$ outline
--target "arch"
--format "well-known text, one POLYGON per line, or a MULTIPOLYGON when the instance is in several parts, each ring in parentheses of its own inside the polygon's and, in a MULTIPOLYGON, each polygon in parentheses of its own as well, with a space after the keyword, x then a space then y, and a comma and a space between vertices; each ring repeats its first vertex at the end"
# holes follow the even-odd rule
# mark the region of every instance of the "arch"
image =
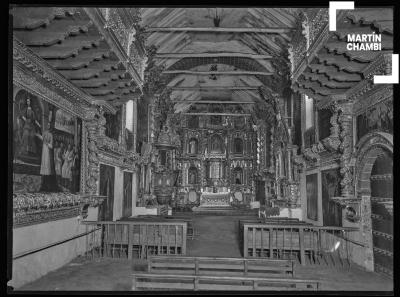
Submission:
POLYGON ((361 138, 356 147, 356 156, 357 156, 355 172, 355 180, 356 194, 361 202, 361 225, 364 235, 365 233, 366 253, 367 261, 365 262, 368 270, 374 270, 375 263, 374 258, 374 247, 372 222, 371 183, 370 179, 374 168, 375 163, 379 157, 385 154, 393 155, 393 135, 383 132, 371 132, 361 138))
POLYGON ((377 157, 386 151, 392 154, 393 152, 393 135, 385 132, 372 132, 362 137, 356 146, 356 155, 357 157, 355 175, 356 179, 355 180, 356 192, 360 195, 370 195, 370 190, 367 190, 370 188, 369 179, 371 175, 373 165, 375 162, 377 157))

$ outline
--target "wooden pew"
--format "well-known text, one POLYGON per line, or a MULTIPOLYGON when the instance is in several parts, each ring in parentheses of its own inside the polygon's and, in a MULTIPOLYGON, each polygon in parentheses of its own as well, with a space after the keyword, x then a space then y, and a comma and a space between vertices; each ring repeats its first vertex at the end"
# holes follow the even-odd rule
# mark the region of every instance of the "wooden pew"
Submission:
POLYGON ((175 274, 177 275, 133 273, 132 290, 141 290, 145 289, 162 290, 222 290, 226 291, 241 290, 296 290, 317 291, 319 288, 319 282, 315 280, 297 279, 262 278, 254 277, 215 276, 187 275, 175 274))
POLYGON ((170 273, 175 274, 207 275, 230 276, 245 276, 274 277, 294 277, 294 261, 290 260, 282 260, 234 258, 199 257, 191 257, 175 256, 171 257, 155 256, 151 256, 148 260, 148 272, 151 273, 166 274, 170 273))

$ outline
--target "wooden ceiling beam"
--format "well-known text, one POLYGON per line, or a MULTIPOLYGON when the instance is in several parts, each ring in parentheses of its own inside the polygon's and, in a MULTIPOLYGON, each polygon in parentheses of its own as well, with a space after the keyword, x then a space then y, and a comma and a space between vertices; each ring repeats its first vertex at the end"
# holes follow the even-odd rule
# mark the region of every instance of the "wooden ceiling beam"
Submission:
POLYGON ((177 74, 198 75, 255 75, 268 76, 276 74, 272 72, 267 72, 247 71, 239 71, 241 70, 235 71, 220 71, 222 72, 216 71, 201 71, 181 70, 167 70, 162 72, 164 73, 162 74, 177 74))
POLYGON ((213 86, 206 86, 202 87, 196 86, 185 86, 177 87, 173 86, 171 87, 167 87, 173 90, 181 90, 206 91, 211 90, 209 91, 218 90, 258 90, 259 86, 213 86))
MULTIPOLYGON (((231 113, 211 113, 207 112, 197 113, 192 112, 194 113, 188 112, 190 113, 185 112, 187 113, 182 113, 182 115, 198 115, 200 116, 209 115, 213 116, 212 115, 231 116, 251 116, 251 114, 247 114, 231 113)), ((190 102, 191 101, 187 102, 190 103, 190 102)))
POLYGON ((159 33, 162 32, 179 32, 183 31, 188 32, 207 32, 214 33, 212 32, 219 33, 269 33, 278 34, 289 33, 296 28, 279 28, 275 27, 265 28, 256 28, 252 27, 246 28, 236 28, 230 27, 232 28, 214 27, 158 27, 150 27, 145 30, 150 33, 155 32, 159 33))
POLYGON ((226 101, 208 100, 193 100, 189 101, 185 100, 172 100, 173 103, 194 103, 213 104, 256 104, 255 102, 243 101, 226 101))
POLYGON ((271 59, 274 57, 270 55, 264 55, 248 53, 229 53, 225 52, 223 53, 158 53, 154 56, 157 58, 164 59, 173 59, 194 58, 213 58, 224 57, 241 58, 262 59, 271 59))

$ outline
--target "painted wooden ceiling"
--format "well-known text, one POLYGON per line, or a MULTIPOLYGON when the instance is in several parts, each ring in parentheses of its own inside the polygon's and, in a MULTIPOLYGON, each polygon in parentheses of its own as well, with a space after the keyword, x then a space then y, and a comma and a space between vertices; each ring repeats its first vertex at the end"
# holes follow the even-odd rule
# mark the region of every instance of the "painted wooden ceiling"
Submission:
POLYGON ((257 102, 260 98, 257 87, 271 82, 266 76, 279 76, 272 62, 273 58, 287 58, 287 49, 291 31, 295 26, 299 10, 284 8, 142 8, 142 23, 148 30, 147 46, 153 45, 157 47, 157 59, 156 63, 165 65, 168 84, 172 89, 172 98, 176 103, 175 107, 177 112, 188 110, 193 103, 201 100, 257 102), (269 32, 256 32, 260 28, 276 29, 269 32), (248 31, 240 32, 240 29, 247 29, 248 31), (219 24, 214 23, 219 17, 219 24))

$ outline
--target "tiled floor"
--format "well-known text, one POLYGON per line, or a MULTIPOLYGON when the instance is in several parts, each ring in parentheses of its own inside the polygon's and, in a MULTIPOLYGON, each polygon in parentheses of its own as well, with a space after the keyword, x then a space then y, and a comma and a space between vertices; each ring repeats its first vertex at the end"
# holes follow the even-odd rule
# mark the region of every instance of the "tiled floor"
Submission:
MULTIPOLYGON (((80 290, 123 291, 130 290, 132 266, 137 270, 145 271, 147 267, 145 261, 136 260, 131 264, 127 260, 107 259, 89 261, 84 258, 80 257, 63 267, 50 273, 34 282, 23 286, 20 290, 48 290, 52 291, 63 290, 80 290)), ((193 219, 196 233, 195 240, 188 240, 188 256, 196 256, 241 257, 238 242, 238 217, 226 216, 195 216, 193 219)), ((296 265, 296 278, 316 279, 320 280, 322 290, 347 291, 393 291, 393 280, 378 274, 367 271, 353 264, 350 270, 341 267, 333 268, 324 265, 318 266, 306 266, 296 265)))

